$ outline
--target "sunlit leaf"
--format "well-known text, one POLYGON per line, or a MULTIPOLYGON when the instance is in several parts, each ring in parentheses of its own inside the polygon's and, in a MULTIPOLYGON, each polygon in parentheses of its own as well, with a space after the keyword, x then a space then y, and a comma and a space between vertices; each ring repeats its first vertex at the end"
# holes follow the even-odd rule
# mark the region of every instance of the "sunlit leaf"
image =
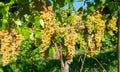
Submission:
POLYGON ((106 1, 107 0, 101 0, 101 1, 103 5, 106 1))
POLYGON ((18 27, 17 29, 19 34, 22 34, 26 40, 27 39, 30 37, 31 32, 29 28, 28 29, 24 28, 20 28, 18 27))
POLYGON ((68 18, 68 24, 71 24, 75 16, 74 15, 69 17, 68 18))
POLYGON ((5 5, 3 2, 0 2, 0 8, 3 8, 5 5))
POLYGON ((61 43, 62 41, 62 39, 58 36, 56 36, 55 39, 57 43, 61 43))
POLYGON ((49 56, 52 57, 55 55, 55 49, 56 48, 52 47, 50 48, 49 49, 49 56))
POLYGON ((39 16, 35 16, 34 19, 36 27, 39 27, 40 25, 40 17, 39 16))
POLYGON ((42 36, 40 31, 36 31, 35 34, 35 38, 41 39, 41 35, 42 36))
POLYGON ((14 21, 17 26, 21 26, 22 25, 22 21, 21 23, 20 19, 16 19, 18 20, 14 21))
POLYGON ((6 29, 8 23, 7 19, 2 19, 2 24, 0 28, 1 29, 6 29))
POLYGON ((95 11, 94 6, 90 6, 89 9, 90 11, 94 12, 95 11))
POLYGON ((26 21, 29 21, 30 16, 26 14, 24 16, 26 21))
POLYGON ((35 33, 31 32, 30 37, 31 40, 34 40, 34 34, 35 33))
POLYGON ((2 68, 0 68, 0 72, 4 72, 2 68))
POLYGON ((44 29, 44 22, 41 18, 40 20, 40 24, 44 29))

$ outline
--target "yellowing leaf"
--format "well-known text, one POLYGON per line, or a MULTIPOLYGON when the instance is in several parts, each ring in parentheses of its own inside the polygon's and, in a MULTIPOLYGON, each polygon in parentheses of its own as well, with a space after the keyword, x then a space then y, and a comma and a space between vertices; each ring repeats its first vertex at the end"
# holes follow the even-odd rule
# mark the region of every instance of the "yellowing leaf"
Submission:
POLYGON ((21 23, 20 19, 16 19, 18 20, 14 21, 17 26, 21 26, 22 25, 22 21, 21 23))
POLYGON ((44 29, 44 22, 41 18, 40 20, 40 24, 44 29))

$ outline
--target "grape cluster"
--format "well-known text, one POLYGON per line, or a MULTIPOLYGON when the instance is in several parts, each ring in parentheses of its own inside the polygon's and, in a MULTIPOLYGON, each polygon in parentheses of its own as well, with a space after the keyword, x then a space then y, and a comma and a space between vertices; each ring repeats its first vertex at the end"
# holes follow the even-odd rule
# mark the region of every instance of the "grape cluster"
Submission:
POLYGON ((72 22, 72 26, 74 26, 79 25, 82 20, 81 21, 81 16, 77 15, 78 14, 74 14, 74 18, 72 22))
POLYGON ((68 33, 68 29, 64 27, 59 27, 55 30, 55 34, 61 37, 62 38, 64 38, 68 33))
POLYGON ((86 27, 87 25, 89 35, 87 35, 90 36, 90 37, 89 36, 88 38, 88 43, 89 41, 88 48, 89 46, 88 56, 90 56, 97 55, 100 51, 101 44, 101 40, 104 34, 105 26, 105 22, 102 18, 102 15, 98 12, 97 11, 96 15, 92 16, 88 16, 87 18, 88 20, 87 19, 87 23, 86 27), (92 40, 89 42, 90 38, 92 40), (91 36, 93 36, 92 38, 91 36))
POLYGON ((88 35, 88 47, 89 47, 87 56, 89 57, 94 55, 95 53, 95 49, 94 51, 95 47, 95 44, 93 36, 94 37, 93 33, 92 35, 88 35))
POLYGON ((46 12, 44 11, 40 12, 43 14, 39 17, 43 20, 44 24, 43 30, 41 30, 42 36, 42 48, 44 48, 40 51, 42 52, 46 51, 49 47, 51 40, 51 38, 55 31, 56 26, 57 28, 57 23, 53 13, 52 10, 52 8, 51 7, 47 8, 50 9, 46 12))
POLYGON ((101 40, 104 34, 105 26, 105 22, 106 21, 102 20, 102 15, 98 13, 95 17, 94 24, 95 22, 96 29, 95 38, 96 46, 97 48, 101 47, 101 40))
POLYGON ((88 15, 87 18, 86 24, 87 30, 89 34, 93 34, 92 33, 94 29, 94 25, 92 21, 94 20, 94 16, 92 16, 88 15))
POLYGON ((80 40, 80 48, 83 48, 84 50, 86 43, 84 38, 83 36, 80 40))
POLYGON ((9 64, 11 59, 15 59, 16 61, 17 58, 19 47, 20 46, 22 41, 24 40, 23 36, 18 34, 16 30, 17 29, 13 29, 9 31, 7 30, 1 30, 0 33, 0 39, 1 43, 0 54, 2 54, 2 58, 3 66, 5 66, 9 64))
POLYGON ((107 27, 109 31, 108 32, 111 36, 114 35, 114 32, 118 33, 116 32, 118 32, 118 28, 116 22, 117 22, 117 18, 113 17, 111 18, 113 19, 109 20, 107 27))
POLYGON ((66 56, 67 62, 69 65, 71 63, 73 58, 75 54, 75 46, 77 38, 77 33, 73 30, 75 29, 72 29, 68 31, 70 32, 64 37, 64 44, 67 48, 67 52, 66 56))

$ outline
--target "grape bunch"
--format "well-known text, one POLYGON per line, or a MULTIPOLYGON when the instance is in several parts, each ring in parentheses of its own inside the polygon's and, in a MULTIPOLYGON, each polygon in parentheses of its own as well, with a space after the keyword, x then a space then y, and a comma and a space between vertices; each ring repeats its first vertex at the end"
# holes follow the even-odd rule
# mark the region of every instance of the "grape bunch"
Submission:
POLYGON ((63 27, 59 27, 55 30, 55 34, 61 37, 62 38, 64 38, 68 33, 68 28, 63 27))
POLYGON ((98 13, 99 14, 95 15, 95 20, 94 21, 96 29, 95 38, 94 37, 96 45, 97 48, 101 47, 101 40, 104 34, 105 28, 105 22, 106 21, 102 20, 102 15, 98 13))
POLYGON ((83 48, 84 49, 86 45, 86 42, 84 37, 83 36, 80 40, 80 48, 83 48))
POLYGON ((94 55, 95 53, 95 49, 94 51, 95 47, 95 42, 93 37, 94 37, 93 33, 92 35, 88 35, 88 39, 87 37, 88 41, 88 51, 87 56, 90 57, 94 55))
POLYGON ((94 30, 94 25, 92 21, 94 20, 94 17, 89 15, 87 17, 86 25, 88 33, 88 34, 92 34, 92 33, 94 30))
POLYGON ((5 66, 9 64, 11 59, 12 59, 16 60, 17 58, 18 53, 19 49, 19 47, 21 44, 21 43, 24 39, 25 38, 21 35, 19 35, 17 31, 15 30, 17 29, 13 29, 9 31, 7 30, 1 30, 0 33, 0 40, 1 44, 0 53, 2 56, 3 67, 4 66, 5 66))
POLYGON ((74 14, 74 17, 72 22, 72 26, 75 26, 80 24, 82 20, 81 21, 81 16, 80 16, 76 14, 74 14))
POLYGON ((109 20, 107 27, 109 31, 108 32, 111 36, 114 35, 114 31, 116 34, 118 32, 118 28, 116 22, 117 22, 117 18, 113 17, 111 17, 113 18, 109 20))
POLYGON ((77 33, 73 30, 75 29, 72 29, 68 31, 70 32, 64 37, 64 44, 67 48, 66 59, 67 59, 67 63, 70 64, 71 63, 73 58, 75 54, 75 46, 77 38, 77 33))
POLYGON ((102 45, 101 44, 101 40, 104 35, 104 31, 106 26, 105 27, 105 22, 102 18, 102 15, 97 11, 95 15, 93 16, 88 16, 87 19, 87 25, 86 25, 88 30, 89 36, 88 34, 89 38, 88 36, 88 43, 89 41, 88 45, 89 49, 88 52, 88 56, 91 56, 99 54, 100 50, 100 48, 102 45))
POLYGON ((43 14, 39 17, 43 20, 44 24, 43 30, 41 30, 42 36, 42 41, 41 39, 42 43, 42 50, 39 52, 43 52, 46 51, 49 47, 51 42, 51 38, 55 32, 55 28, 56 28, 58 24, 57 24, 56 20, 52 11, 52 8, 51 7, 47 8, 49 9, 47 12, 43 11, 40 12, 43 14))

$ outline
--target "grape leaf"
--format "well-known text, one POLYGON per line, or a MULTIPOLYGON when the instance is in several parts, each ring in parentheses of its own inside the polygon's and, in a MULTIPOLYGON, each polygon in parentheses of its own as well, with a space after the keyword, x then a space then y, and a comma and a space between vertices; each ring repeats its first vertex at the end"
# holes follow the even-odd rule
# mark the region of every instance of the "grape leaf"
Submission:
POLYGON ((55 39, 57 43, 61 43, 62 41, 62 39, 58 36, 56 36, 55 39))
POLYGON ((95 11, 94 6, 90 6, 89 9, 90 11, 94 12, 95 11))
POLYGON ((51 47, 50 49, 49 47, 49 56, 52 57, 55 55, 55 47, 51 47))
POLYGON ((41 39, 41 32, 40 31, 36 31, 35 34, 35 38, 41 39))

